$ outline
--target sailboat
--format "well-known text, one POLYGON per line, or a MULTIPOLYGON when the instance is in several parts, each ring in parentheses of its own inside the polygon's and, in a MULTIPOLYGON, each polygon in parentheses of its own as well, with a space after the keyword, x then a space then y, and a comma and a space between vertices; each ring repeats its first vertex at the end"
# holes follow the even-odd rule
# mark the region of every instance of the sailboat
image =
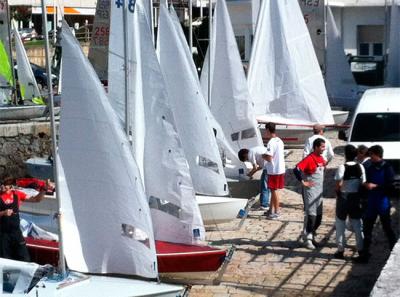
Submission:
POLYGON ((327 33, 326 40, 327 44, 326 49, 326 70, 325 79, 327 92, 331 106, 338 106, 353 110, 356 106, 360 98, 360 94, 358 86, 356 83, 345 55, 341 38, 340 33, 337 27, 330 7, 327 5, 327 25, 326 23, 327 33))
POLYGON ((163 264, 163 272, 214 271, 222 264, 226 251, 202 245, 192 245, 205 240, 205 230, 193 187, 192 180, 181 142, 176 130, 175 119, 170 107, 166 84, 156 55, 152 39, 146 7, 142 1, 136 1, 134 14, 129 9, 126 14, 115 6, 111 6, 111 15, 109 55, 109 98, 121 121, 125 123, 128 135, 132 135, 132 151, 139 165, 143 178, 145 191, 149 201, 157 247, 158 264, 163 264), (206 267, 209 262, 215 262, 212 266, 206 267))
POLYGON ((297 1, 288 1, 266 0, 261 4, 249 66, 248 81, 250 93, 255 103, 258 123, 273 122, 277 124, 277 132, 286 144, 295 144, 304 143, 305 138, 311 134, 311 126, 317 123, 324 125, 333 125, 334 121, 322 75, 313 47, 310 36, 297 1))
POLYGON ((177 131, 180 136, 185 155, 188 162, 193 183, 203 220, 206 223, 217 223, 231 220, 236 218, 238 211, 246 206, 247 200, 227 197, 229 192, 219 149, 216 138, 223 134, 222 129, 218 128, 214 119, 203 97, 195 66, 179 22, 172 7, 169 13, 165 4, 161 2, 159 20, 157 50, 161 68, 165 76, 171 106, 176 122, 177 131))
POLYGON ((3 1, 0 10, 0 98, 0 120, 22 120, 44 116, 46 108, 42 99, 35 80, 23 45, 17 30, 14 30, 14 35, 17 57, 18 86, 14 77, 13 63, 11 57, 11 52, 10 21, 8 13, 8 5, 7 1, 3 1), (30 99, 31 105, 26 100, 24 105, 18 105, 12 104, 14 91, 19 88, 21 97, 18 100, 30 99))
POLYGON ((215 7, 213 21, 211 59, 212 63, 211 68, 211 79, 208 78, 210 48, 208 50, 204 62, 201 75, 201 84, 204 97, 207 102, 210 102, 210 109, 214 117, 221 126, 230 144, 234 151, 238 152, 240 149, 262 145, 262 141, 257 122, 255 118, 254 104, 251 99, 248 89, 247 82, 238 49, 226 4, 224 0, 218 0, 215 7), (208 101, 208 84, 211 84, 211 97, 208 101))
POLYGON ((390 32, 389 49, 387 69, 387 83, 394 87, 400 87, 400 26, 400 0, 392 0, 391 10, 390 27, 390 32))
MULTIPOLYGON (((122 27, 130 30, 128 46, 132 46, 128 51, 129 55, 127 69, 132 69, 131 65, 136 65, 135 71, 126 73, 128 82, 135 82, 135 93, 129 93, 129 100, 138 101, 136 105, 142 104, 144 113, 143 122, 138 124, 145 128, 142 140, 138 134, 132 141, 145 145, 143 164, 147 170, 139 172, 144 181, 143 185, 150 204, 158 263, 160 272, 167 273, 214 271, 218 269, 225 259, 226 250, 211 247, 203 245, 191 245, 204 239, 205 232, 191 182, 188 166, 183 154, 178 136, 175 131, 173 118, 166 101, 167 97, 162 76, 151 40, 149 28, 147 24, 142 3, 138 1, 135 6, 135 13, 128 12, 126 19, 126 25, 121 23, 123 11, 116 6, 111 6, 112 21, 111 29, 117 31, 122 27)), ((123 98, 125 86, 118 85, 125 75, 121 64, 125 64, 124 40, 116 33, 111 37, 112 45, 110 49, 110 66, 109 97, 111 102, 115 104, 123 98)), ((28 238, 27 242, 34 257, 38 261, 55 261, 56 257, 57 243, 28 238), (45 248, 47 248, 46 257, 42 258, 45 248)), ((66 81, 64 85, 66 89, 74 87, 66 81)), ((115 121, 120 124, 122 115, 115 121)))
MULTIPOLYGON (((60 130, 59 159, 57 159, 59 179, 57 186, 61 194, 59 197, 62 211, 62 235, 64 252, 70 269, 77 272, 71 272, 65 280, 42 280, 36 288, 30 291, 28 296, 174 296, 182 292, 182 287, 161 284, 156 282, 129 279, 122 276, 137 276, 154 280, 157 276, 156 254, 150 212, 137 165, 130 151, 130 146, 127 138, 92 67, 84 55, 79 44, 70 31, 68 26, 64 22, 62 37, 63 52, 65 61, 64 73, 65 85, 60 130), (110 277, 109 274, 116 274, 121 277, 110 277), (101 275, 88 275, 82 273, 99 274, 101 275)), ((2 269, 21 267, 18 279, 25 277, 23 263, 4 263, 2 269)))

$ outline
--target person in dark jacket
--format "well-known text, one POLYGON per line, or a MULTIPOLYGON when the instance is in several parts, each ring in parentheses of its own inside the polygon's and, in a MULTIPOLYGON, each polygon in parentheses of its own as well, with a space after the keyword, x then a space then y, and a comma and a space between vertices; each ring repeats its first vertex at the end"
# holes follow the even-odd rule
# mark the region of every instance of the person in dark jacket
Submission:
POLYGON ((391 165, 383 159, 383 149, 380 145, 375 145, 370 147, 368 151, 369 153, 371 163, 367 169, 366 167, 366 182, 364 186, 367 190, 367 208, 364 217, 364 245, 363 252, 359 257, 355 258, 355 262, 366 263, 370 257, 369 250, 371 244, 373 228, 377 217, 379 216, 381 223, 383 229, 389 242, 390 249, 392 249, 396 242, 396 236, 391 226, 390 208, 391 208, 388 192, 390 191, 393 185, 394 175, 394 171, 391 165))
POLYGON ((7 177, 0 186, 0 257, 16 260, 29 262, 30 258, 20 227, 20 218, 19 214, 20 204, 23 202, 40 202, 44 197, 46 192, 46 188, 39 192, 36 196, 28 198, 26 194, 20 191, 13 189, 13 185, 15 182, 15 178, 7 177))

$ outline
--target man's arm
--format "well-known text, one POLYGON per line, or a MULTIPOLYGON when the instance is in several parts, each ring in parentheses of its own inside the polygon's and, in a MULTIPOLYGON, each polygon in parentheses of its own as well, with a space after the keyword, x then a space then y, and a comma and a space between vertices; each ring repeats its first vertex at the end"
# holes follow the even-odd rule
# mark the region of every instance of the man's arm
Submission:
POLYGON ((248 172, 247 176, 252 177, 255 173, 256 172, 262 168, 260 167, 256 164, 252 164, 253 166, 253 167, 249 173, 248 172))
POLYGON ((271 162, 272 160, 272 156, 266 154, 262 154, 262 158, 266 161, 271 162))
POLYGON ((25 202, 30 202, 34 203, 42 201, 44 199, 46 192, 45 190, 40 192, 35 196, 30 197, 26 199, 25 198, 25 202))

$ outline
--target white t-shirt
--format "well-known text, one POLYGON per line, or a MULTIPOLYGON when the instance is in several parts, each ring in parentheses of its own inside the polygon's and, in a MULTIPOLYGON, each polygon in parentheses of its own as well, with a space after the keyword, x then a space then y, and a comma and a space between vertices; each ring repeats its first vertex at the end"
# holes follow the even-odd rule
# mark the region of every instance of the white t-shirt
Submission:
POLYGON ((270 156, 272 156, 272 158, 271 162, 266 162, 266 168, 269 175, 275 175, 284 174, 285 172, 284 148, 284 144, 282 140, 278 137, 274 137, 269 140, 269 141, 267 145, 267 150, 266 154, 270 156))
POLYGON ((267 148, 263 146, 255 146, 257 147, 250 148, 248 154, 248 162, 249 162, 253 165, 257 165, 263 168, 265 168, 265 164, 266 162, 262 157, 262 155, 267 153, 267 148))
POLYGON ((303 157, 304 158, 310 154, 313 150, 313 144, 316 139, 319 138, 323 139, 325 142, 325 149, 322 155, 325 160, 327 162, 332 160, 334 156, 334 152, 331 144, 330 141, 323 136, 318 134, 312 136, 307 139, 304 146, 303 157))
MULTIPOLYGON (((360 163, 361 173, 361 178, 357 179, 343 180, 343 184, 341 190, 341 192, 348 193, 353 193, 358 192, 360 185, 366 181, 366 178, 364 166, 363 167, 360 163)), ((343 179, 345 170, 345 165, 343 164, 338 167, 338 168, 334 177, 335 181, 339 181, 343 179)), ((351 162, 346 162, 347 165, 351 166, 357 164, 359 164, 353 161, 349 161, 351 162)))

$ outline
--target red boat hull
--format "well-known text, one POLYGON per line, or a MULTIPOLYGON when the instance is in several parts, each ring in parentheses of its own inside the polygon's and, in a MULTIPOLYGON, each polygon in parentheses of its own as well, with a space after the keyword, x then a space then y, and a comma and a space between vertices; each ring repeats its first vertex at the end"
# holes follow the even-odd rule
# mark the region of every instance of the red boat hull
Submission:
MULTIPOLYGON (((226 254, 226 250, 223 250, 207 246, 178 244, 161 241, 156 241, 156 247, 159 273, 166 273, 193 272, 216 271, 221 266, 225 259, 226 254)), ((58 242, 54 241, 26 238, 27 246, 31 256, 32 261, 42 265, 47 264, 58 265, 58 242)))

